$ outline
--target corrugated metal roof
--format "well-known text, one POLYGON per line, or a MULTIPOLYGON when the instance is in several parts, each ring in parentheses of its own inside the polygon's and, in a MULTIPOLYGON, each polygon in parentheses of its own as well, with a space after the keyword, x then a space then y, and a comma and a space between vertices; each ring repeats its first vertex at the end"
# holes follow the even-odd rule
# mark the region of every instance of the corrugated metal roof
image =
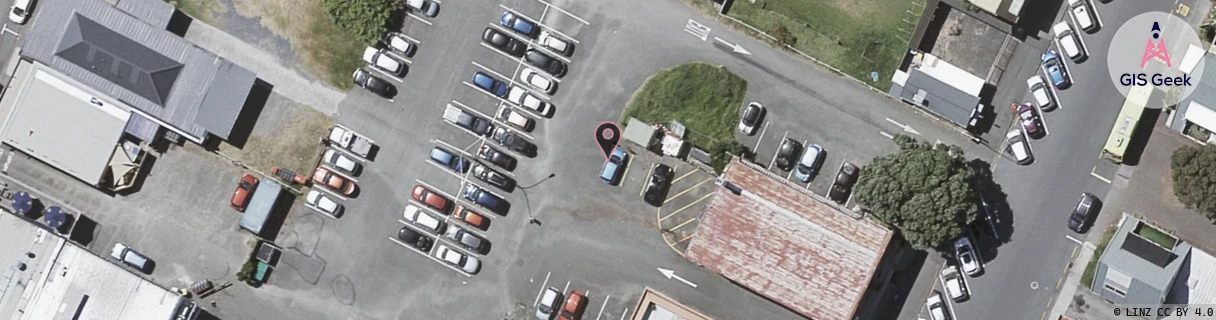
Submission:
POLYGON ((177 10, 174 6, 162 0, 122 0, 115 4, 120 10, 124 11, 157 28, 164 29, 168 26, 173 14, 177 10))
POLYGON ((722 187, 718 187, 685 254, 687 258, 809 318, 816 319, 850 319, 854 314, 893 235, 892 231, 868 219, 856 219, 821 197, 809 195, 757 169, 735 160, 726 169, 722 177, 744 190, 739 196, 722 187))
POLYGON ((1172 304, 1216 304, 1216 275, 1211 271, 1216 269, 1216 257, 1197 248, 1193 248, 1180 270, 1171 290, 1167 303, 1172 304))
POLYGON ((907 101, 915 103, 914 98, 920 90, 924 90, 926 94, 924 102, 920 106, 963 127, 967 127, 970 120, 971 113, 980 101, 979 97, 971 95, 942 81, 924 73, 917 69, 911 69, 899 97, 907 101))
POLYGON ((200 138, 209 132, 225 138, 231 130, 231 124, 215 125, 219 120, 228 119, 228 114, 239 114, 250 89, 245 87, 243 92, 234 92, 229 83, 245 83, 250 72, 220 71, 221 68, 239 68, 209 52, 161 28, 156 27, 104 2, 97 0, 54 0, 40 4, 39 15, 25 35, 22 55, 42 63, 94 89, 200 138), (116 57, 113 70, 123 70, 118 61, 138 61, 145 57, 142 51, 152 52, 181 64, 181 69, 163 101, 153 101, 134 91, 59 55, 61 51, 80 41, 80 33, 70 32, 69 25, 81 22, 76 17, 82 17, 112 31, 115 36, 126 39, 145 50, 126 50, 116 49, 107 53, 116 57), (206 103, 208 113, 203 118, 212 117, 211 113, 220 113, 213 119, 195 120, 206 103), (236 95, 223 99, 213 98, 217 103, 207 105, 207 95, 236 95), (229 103, 237 98, 242 103, 229 103), (224 78, 233 75, 236 79, 224 78))
POLYGON ((183 297, 134 274, 115 262, 108 261, 59 238, 61 250, 54 258, 55 272, 44 281, 32 284, 40 288, 39 294, 33 296, 24 310, 25 319, 174 319, 179 304, 188 303, 183 297))
POLYGON ((1132 252, 1124 250, 1123 246, 1129 237, 1140 237, 1132 233, 1141 221, 1133 217, 1127 216, 1121 224, 1099 260, 1099 266, 1094 278, 1092 290, 1110 300, 1120 304, 1159 304, 1163 302, 1187 255, 1192 247, 1184 242, 1179 242, 1172 251, 1172 257, 1163 268, 1132 252), (1110 269, 1116 270, 1131 277, 1133 281, 1128 288, 1117 288, 1126 291, 1121 296, 1105 289, 1107 276, 1110 269))

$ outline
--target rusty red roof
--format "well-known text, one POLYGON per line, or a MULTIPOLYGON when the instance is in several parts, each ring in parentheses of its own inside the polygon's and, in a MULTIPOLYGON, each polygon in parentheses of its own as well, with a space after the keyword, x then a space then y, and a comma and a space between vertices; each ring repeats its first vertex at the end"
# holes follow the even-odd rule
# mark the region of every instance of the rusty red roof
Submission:
POLYGON ((687 258, 809 318, 816 319, 848 319, 852 318, 893 234, 891 230, 871 220, 854 218, 852 213, 759 167, 733 160, 725 170, 724 179, 744 190, 740 196, 725 188, 718 187, 699 224, 698 229, 686 252, 687 258))

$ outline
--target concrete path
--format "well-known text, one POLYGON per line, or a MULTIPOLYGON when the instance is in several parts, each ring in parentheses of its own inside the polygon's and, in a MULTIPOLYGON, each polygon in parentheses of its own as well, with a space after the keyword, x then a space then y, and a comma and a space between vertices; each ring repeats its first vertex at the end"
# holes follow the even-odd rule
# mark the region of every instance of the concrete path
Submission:
POLYGON ((345 98, 345 94, 319 81, 309 79, 293 68, 282 65, 276 57, 199 20, 194 20, 184 37, 195 44, 256 73, 258 77, 274 86, 274 91, 297 102, 310 106, 328 115, 336 113, 338 103, 345 98))

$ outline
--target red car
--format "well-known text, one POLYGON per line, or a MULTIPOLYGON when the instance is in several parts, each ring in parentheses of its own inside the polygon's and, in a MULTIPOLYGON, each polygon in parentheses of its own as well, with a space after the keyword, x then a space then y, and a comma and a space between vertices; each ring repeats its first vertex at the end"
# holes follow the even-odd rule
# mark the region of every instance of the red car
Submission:
POLYGON ((452 201, 432 191, 421 185, 417 185, 413 190, 412 194, 412 198, 444 214, 447 214, 452 205, 452 201))
POLYGON ((230 201, 230 205, 236 210, 240 212, 244 211, 248 204, 252 194, 258 183, 258 181, 252 174, 246 174, 238 181, 238 185, 230 201))
POLYGON ((580 291, 574 290, 568 294, 568 297, 562 309, 559 314, 559 320, 573 320, 580 319, 582 314, 583 308, 586 303, 586 298, 580 291))
POLYGON ((1025 104, 1019 105, 1015 104, 1015 109, 1019 119, 1019 121, 1027 135, 1036 138, 1042 137, 1044 132, 1043 131, 1040 124, 1041 119, 1036 111, 1032 106, 1025 104))
POLYGON ((323 185, 328 187, 333 190, 340 192, 344 195, 351 196, 354 192, 356 187, 354 183, 347 179, 335 173, 329 169, 324 167, 318 167, 314 173, 313 180, 314 184, 323 185))

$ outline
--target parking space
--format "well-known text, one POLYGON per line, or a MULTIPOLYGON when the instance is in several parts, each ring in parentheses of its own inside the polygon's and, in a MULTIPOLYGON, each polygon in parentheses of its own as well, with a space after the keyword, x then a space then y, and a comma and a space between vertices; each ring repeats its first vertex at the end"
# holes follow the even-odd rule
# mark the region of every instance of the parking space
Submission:
MULTIPOLYGON (((699 214, 704 211, 717 186, 714 182, 715 178, 713 174, 690 164, 668 160, 663 163, 672 168, 672 177, 666 195, 660 207, 655 209, 655 221, 659 228, 660 234, 671 249, 682 255, 687 246, 688 242, 695 233, 699 214)), ((638 162, 647 164, 636 169, 637 174, 645 178, 649 177, 657 164, 650 162, 638 162)), ((637 190, 639 201, 646 187, 645 179, 640 179, 644 182, 636 185, 631 190, 637 190)))
POLYGON ((629 295, 622 293, 614 293, 610 285, 595 283, 580 279, 571 279, 569 275, 559 273, 555 276, 553 272, 546 272, 543 281, 539 282, 539 286, 535 283, 536 296, 533 303, 527 309, 529 315, 536 313, 540 304, 544 300, 546 291, 551 288, 560 293, 552 307, 559 312, 567 307, 566 303, 571 294, 576 292, 584 296, 585 300, 580 306, 572 306, 576 311, 574 319, 598 320, 608 320, 621 319, 626 315, 628 315, 634 301, 628 299, 629 295))

